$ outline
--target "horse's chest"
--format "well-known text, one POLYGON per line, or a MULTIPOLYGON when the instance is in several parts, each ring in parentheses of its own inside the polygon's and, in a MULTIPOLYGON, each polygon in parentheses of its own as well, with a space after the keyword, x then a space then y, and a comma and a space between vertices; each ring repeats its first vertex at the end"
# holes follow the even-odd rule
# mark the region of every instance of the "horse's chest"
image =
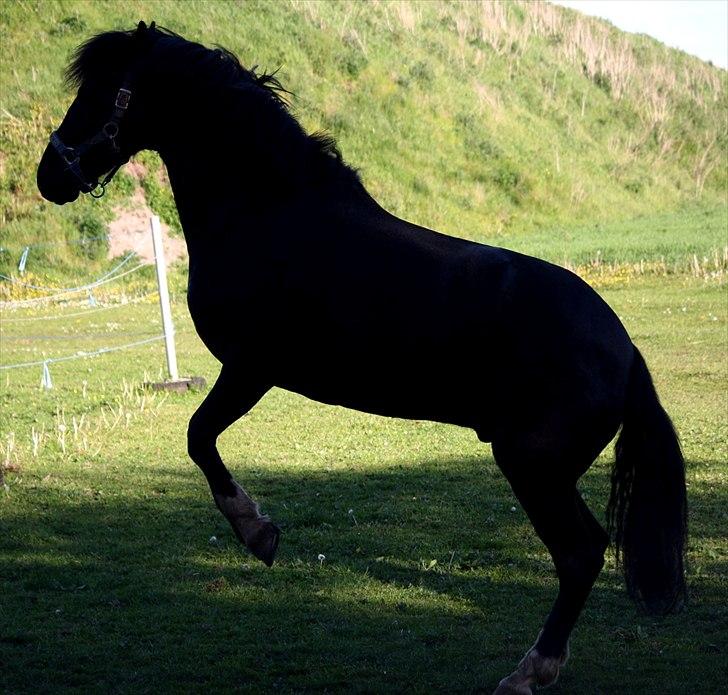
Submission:
POLYGON ((190 273, 187 297, 189 311, 199 337, 214 356, 224 362, 226 357, 236 353, 249 342, 260 336, 260 307, 255 298, 256 293, 253 286, 246 285, 244 281, 234 285, 228 284, 225 277, 217 276, 208 272, 202 273, 190 273))

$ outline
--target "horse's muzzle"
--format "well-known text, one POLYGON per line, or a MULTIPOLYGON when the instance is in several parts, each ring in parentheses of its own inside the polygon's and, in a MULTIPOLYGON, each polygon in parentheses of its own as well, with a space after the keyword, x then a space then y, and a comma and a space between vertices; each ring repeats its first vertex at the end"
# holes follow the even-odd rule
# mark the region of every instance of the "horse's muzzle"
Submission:
POLYGON ((38 167, 36 179, 38 190, 43 198, 53 203, 60 205, 75 201, 79 197, 80 189, 73 178, 69 176, 60 165, 60 161, 55 153, 51 148, 47 148, 42 157, 38 167))

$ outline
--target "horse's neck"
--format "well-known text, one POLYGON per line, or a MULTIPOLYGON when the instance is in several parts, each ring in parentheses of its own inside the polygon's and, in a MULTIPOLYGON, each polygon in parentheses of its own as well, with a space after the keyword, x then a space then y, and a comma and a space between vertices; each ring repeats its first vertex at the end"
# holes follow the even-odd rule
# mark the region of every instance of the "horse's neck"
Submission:
POLYGON ((215 135, 210 126, 195 120, 192 113, 190 118, 174 122, 174 127, 164 133, 154 148, 158 151, 166 167, 177 208, 191 256, 195 247, 209 239, 221 217, 235 215, 241 222, 249 203, 244 180, 240 180, 238 148, 229 144, 225 147, 224 139, 215 135))
POLYGON ((162 116, 159 122, 169 124, 169 128, 157 127, 152 148, 157 150, 167 169, 175 200, 188 243, 193 242, 199 228, 215 217, 215 209, 220 207, 222 201, 228 206, 245 208, 247 193, 244 178, 240 153, 242 146, 225 138, 207 118, 203 120, 199 113, 187 112, 168 119, 162 116))
POLYGON ((285 116, 270 103, 244 102, 250 109, 239 109, 240 104, 221 103, 214 109, 201 99, 193 110, 165 114, 172 99, 160 99, 156 110, 160 125, 154 129, 160 139, 155 145, 167 167, 180 218, 191 255, 196 245, 209 246, 210 237, 218 226, 251 229, 251 222, 296 200, 307 199, 309 204, 304 207, 312 213, 331 202, 346 203, 353 211, 376 205, 349 169, 325 158, 326 154, 317 155, 311 143, 295 121, 288 123, 285 116))
POLYGON ((189 250, 191 255, 196 242, 201 238, 205 220, 209 217, 210 207, 207 202, 210 198, 206 194, 206 182, 199 179, 199 172, 195 170, 194 166, 175 156, 165 155, 164 151, 159 152, 166 167, 178 212, 189 250))
POLYGON ((172 189, 191 257, 199 247, 207 248, 212 237, 220 227, 240 229, 242 233, 253 229, 260 218, 291 204, 300 204, 302 197, 308 201, 303 208, 319 215, 330 201, 340 207, 345 204, 352 210, 378 206, 354 177, 333 175, 315 182, 298 176, 293 183, 284 170, 280 175, 276 168, 251 158, 240 162, 241 155, 234 148, 200 147, 179 136, 179 143, 172 139, 159 152, 167 168, 172 189))

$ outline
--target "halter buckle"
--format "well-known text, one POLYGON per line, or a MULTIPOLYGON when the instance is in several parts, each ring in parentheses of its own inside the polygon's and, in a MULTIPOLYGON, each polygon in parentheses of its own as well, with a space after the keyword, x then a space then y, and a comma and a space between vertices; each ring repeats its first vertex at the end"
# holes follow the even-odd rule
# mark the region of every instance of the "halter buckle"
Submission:
POLYGON ((127 109, 131 98, 132 92, 125 88, 120 88, 117 94, 115 102, 115 107, 123 110, 127 109))

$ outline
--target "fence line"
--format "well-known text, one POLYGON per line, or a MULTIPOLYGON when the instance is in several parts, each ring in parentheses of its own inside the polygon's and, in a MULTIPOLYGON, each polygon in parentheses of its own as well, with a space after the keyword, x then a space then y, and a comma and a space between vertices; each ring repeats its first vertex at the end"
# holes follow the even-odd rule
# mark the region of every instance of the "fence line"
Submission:
MULTIPOLYGON (((78 340, 80 336, 72 334, 38 335, 7 335, 3 336, 3 340, 8 341, 24 341, 47 340, 78 340)), ((144 331, 131 331, 121 332, 109 331, 98 333, 84 333, 83 338, 95 339, 112 337, 148 336, 152 334, 150 330, 144 331)))
POLYGON ((110 310, 141 303, 154 296, 159 293, 153 291, 136 298, 104 306, 75 312, 51 315, 7 318, 5 317, 0 317, 0 326, 4 323, 21 322, 28 322, 46 320, 56 320, 74 317, 90 315, 99 312, 110 310))
MULTIPOLYGON (((20 244, 16 247, 22 250, 18 265, 18 270, 20 274, 24 274, 31 249, 65 246, 73 244, 87 245, 93 242, 102 240, 109 241, 111 236, 107 234, 100 236, 80 238, 55 242, 43 242, 32 244, 20 244)), ((15 245, 10 243, 10 247, 6 246, 0 246, 0 251, 9 252, 15 245)))
POLYGON ((76 359, 84 359, 107 353, 139 346, 164 339, 165 335, 159 335, 150 338, 123 345, 104 348, 95 351, 87 352, 82 351, 77 354, 54 358, 50 358, 36 361, 6 365, 0 365, 0 370, 7 370, 12 369, 42 366, 46 367, 51 364, 68 361, 76 359))
POLYGON ((140 303, 158 293, 154 291, 131 300, 114 304, 76 312, 61 314, 41 316, 21 317, 5 318, 7 317, 0 317, 0 326, 4 323, 19 322, 25 322, 45 320, 55 320, 88 315, 100 312, 140 303))
POLYGON ((95 282, 85 286, 62 291, 52 295, 45 295, 38 297, 22 300, 8 301, 0 302, 0 308, 20 308, 30 306, 35 303, 49 301, 71 294, 75 294, 84 291, 88 291, 97 287, 117 280, 139 270, 144 267, 150 267, 145 263, 141 263, 132 268, 116 275, 95 281, 95 282))
MULTIPOLYGON (((164 333, 121 345, 115 345, 88 351, 78 351, 73 354, 11 364, 0 365, 0 370, 9 370, 42 366, 43 373, 41 383, 44 388, 49 389, 53 388, 49 366, 57 363, 98 356, 106 353, 129 349, 165 339, 169 376, 174 381, 179 381, 177 371, 174 341, 174 332, 167 288, 160 223, 158 216, 151 216, 150 221, 157 274, 158 290, 164 333)), ((73 287, 57 288, 34 285, 0 274, 0 278, 18 286, 37 291, 47 291, 52 293, 22 300, 10 301, 0 301, 0 308, 8 308, 12 309, 32 306, 41 302, 46 302, 82 292, 88 292, 90 305, 96 307, 96 301, 91 290, 100 286, 116 281, 147 266, 144 262, 125 270, 121 270, 137 253, 131 252, 109 271, 94 281, 73 287)), ((40 317, 15 317, 17 321, 40 320, 53 320, 89 314, 125 305, 121 304, 67 314, 51 315, 40 317)), ((8 338, 18 340, 32 340, 71 339, 77 336, 37 336, 7 336, 8 338)), ((23 272, 30 246, 25 246, 19 269, 23 272)), ((144 332, 128 332, 115 334, 119 336, 150 335, 144 332)), ((106 333, 84 336, 92 339, 105 338, 106 333)))
POLYGON ((103 236, 87 237, 82 237, 75 239, 52 242, 41 242, 32 244, 14 243, 7 245, 3 245, 2 248, 9 251, 14 248, 17 249, 26 249, 53 247, 71 244, 84 244, 101 240, 110 240, 110 235, 101 235, 103 236))
POLYGON ((84 285, 67 288, 50 287, 34 285, 26 283, 0 273, 0 278, 8 281, 12 284, 31 289, 55 292, 68 292, 80 290, 95 286, 99 282, 108 278, 113 275, 130 260, 137 254, 132 251, 116 266, 98 279, 84 285))

